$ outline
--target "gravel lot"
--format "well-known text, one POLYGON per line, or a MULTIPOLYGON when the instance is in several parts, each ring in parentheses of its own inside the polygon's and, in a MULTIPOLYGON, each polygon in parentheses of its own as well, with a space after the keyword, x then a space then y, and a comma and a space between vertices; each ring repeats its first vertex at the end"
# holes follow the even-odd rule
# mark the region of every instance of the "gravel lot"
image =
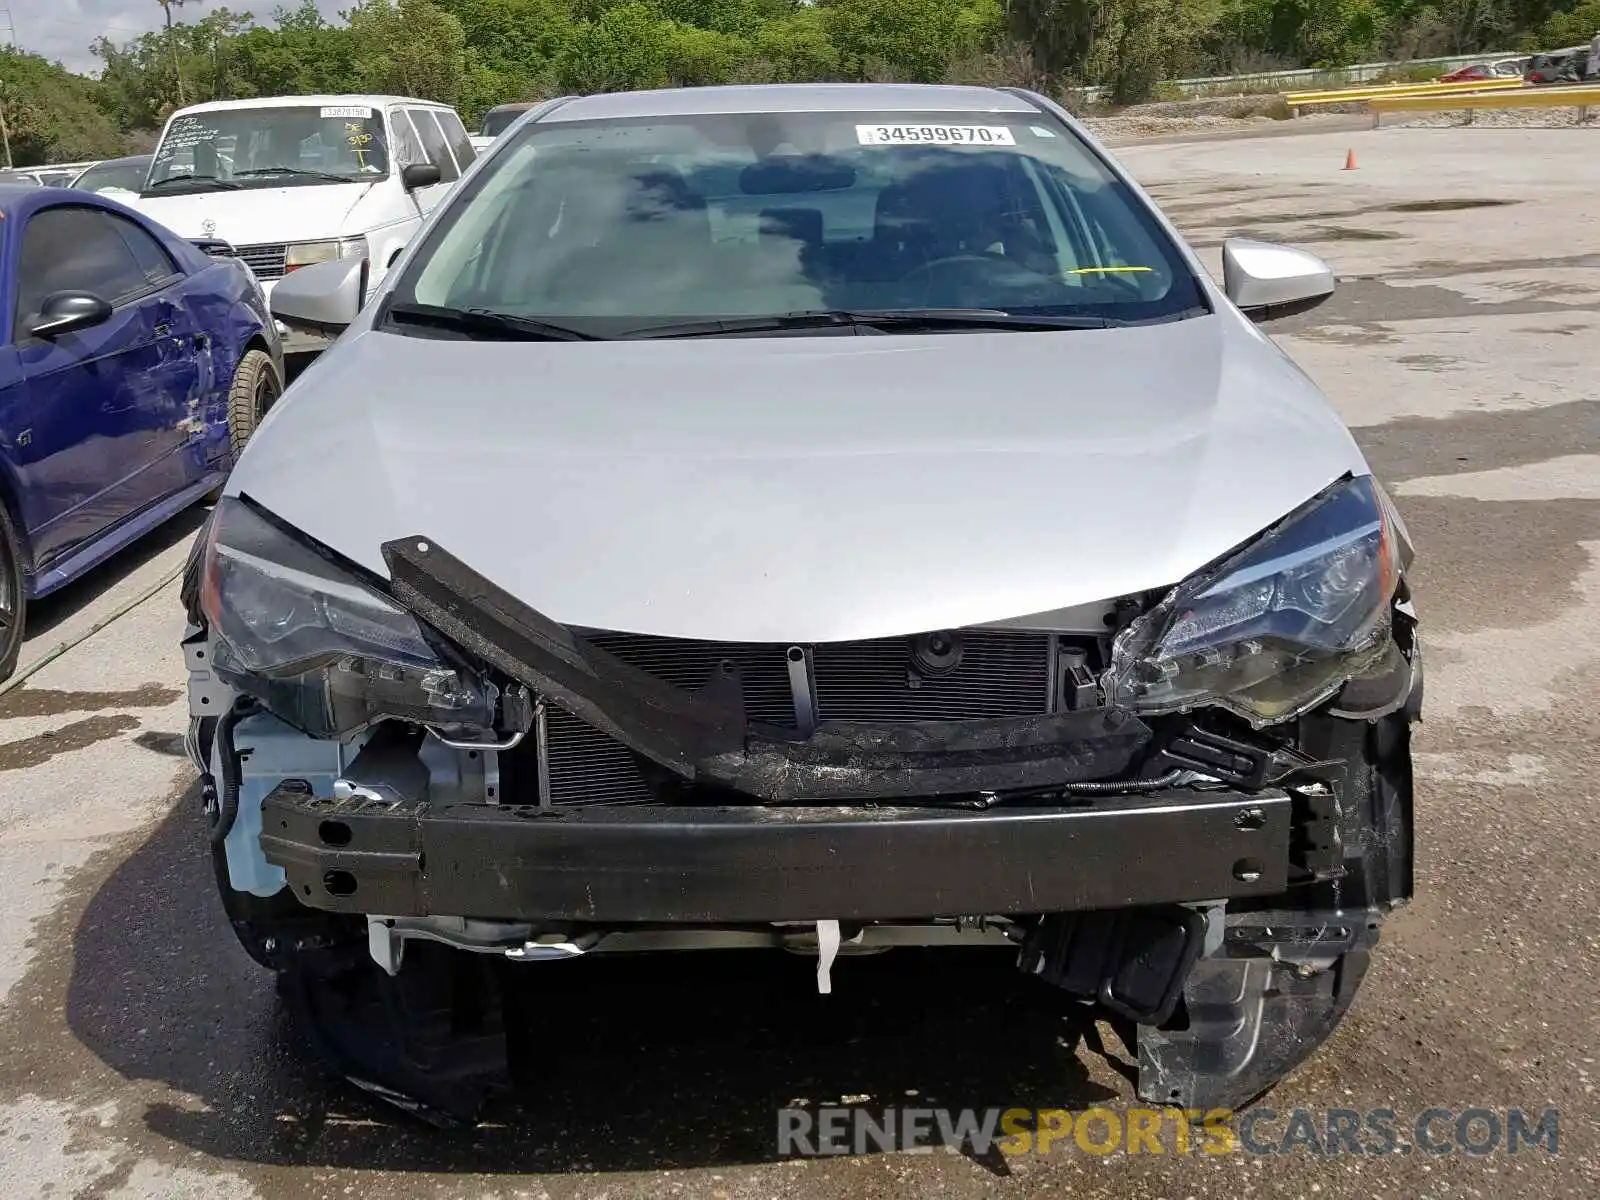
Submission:
MULTIPOLYGON (((184 714, 175 585, 133 608, 0 699, 0 1172, 6 1197, 661 1197, 911 1197, 1600 1196, 1595 986, 1600 977, 1600 808, 1592 768, 1600 726, 1600 159, 1592 130, 1386 129, 1128 147, 1122 156, 1214 264, 1222 236, 1239 231, 1304 244, 1328 257, 1344 280, 1335 300, 1272 331, 1341 409, 1404 511, 1422 554, 1416 577, 1429 657, 1428 701, 1418 747, 1419 900, 1391 922, 1352 1014, 1332 1041, 1264 1101, 1272 1110, 1391 1107, 1405 1119, 1430 1107, 1560 1108, 1559 1155, 1088 1155, 1067 1139, 1049 1154, 1015 1158, 896 1154, 785 1162, 774 1154, 775 1109, 791 1100, 1128 1109, 1125 1055, 1096 1029, 1070 1028, 1032 1002, 1009 965, 950 953, 843 961, 828 999, 809 992, 804 960, 760 957, 528 966, 523 1009, 535 1079, 472 1134, 436 1134, 320 1075, 289 1048, 271 982, 235 948, 213 895, 190 771, 180 753, 184 714)), ((193 522, 120 559, 39 609, 24 662, 85 631, 150 587, 183 558, 193 522)))
POLYGON ((1600 108, 1589 109, 1587 115, 1577 106, 1549 109, 1471 110, 1456 112, 1445 111, 1384 118, 1383 126, 1422 128, 1470 127, 1493 129, 1535 129, 1583 127, 1588 128, 1600 127, 1600 108))

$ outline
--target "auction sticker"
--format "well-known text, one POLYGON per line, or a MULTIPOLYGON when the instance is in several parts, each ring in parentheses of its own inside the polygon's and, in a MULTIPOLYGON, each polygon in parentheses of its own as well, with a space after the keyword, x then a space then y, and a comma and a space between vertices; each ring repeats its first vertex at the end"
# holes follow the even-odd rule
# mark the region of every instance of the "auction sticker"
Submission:
POLYGON ((366 106, 325 106, 320 109, 320 118, 369 118, 373 115, 371 108, 366 106))
POLYGON ((977 145, 1012 146, 1016 144, 1009 127, 959 125, 909 124, 856 125, 858 143, 862 145, 895 145, 910 144, 933 145, 977 145))

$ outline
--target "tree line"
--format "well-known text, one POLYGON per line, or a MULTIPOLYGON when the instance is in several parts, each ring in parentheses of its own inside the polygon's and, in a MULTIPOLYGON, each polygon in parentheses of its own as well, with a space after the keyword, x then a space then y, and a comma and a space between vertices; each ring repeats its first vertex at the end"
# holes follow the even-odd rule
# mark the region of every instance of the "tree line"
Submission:
POLYGON ((121 43, 101 37, 90 47, 102 64, 98 78, 76 75, 33 54, 0 50, 0 99, 16 165, 103 157, 147 147, 171 110, 200 100, 318 92, 396 92, 457 106, 470 127, 493 104, 569 93, 722 83, 841 80, 941 81, 1023 85, 1059 95, 1087 85, 1101 85, 1115 104, 1150 99, 1163 78, 1577 44, 1600 32, 1600 0, 365 0, 330 24, 309 0, 262 23, 219 6, 200 19, 121 43))

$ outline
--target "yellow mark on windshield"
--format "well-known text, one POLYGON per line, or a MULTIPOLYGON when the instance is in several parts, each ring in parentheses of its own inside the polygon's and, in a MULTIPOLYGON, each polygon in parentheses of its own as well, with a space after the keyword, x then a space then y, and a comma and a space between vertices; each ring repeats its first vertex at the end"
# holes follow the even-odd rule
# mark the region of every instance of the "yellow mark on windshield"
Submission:
POLYGON ((1155 269, 1147 266, 1108 266, 1104 267, 1088 267, 1073 269, 1066 273, 1079 275, 1090 274, 1132 273, 1155 273, 1155 269))

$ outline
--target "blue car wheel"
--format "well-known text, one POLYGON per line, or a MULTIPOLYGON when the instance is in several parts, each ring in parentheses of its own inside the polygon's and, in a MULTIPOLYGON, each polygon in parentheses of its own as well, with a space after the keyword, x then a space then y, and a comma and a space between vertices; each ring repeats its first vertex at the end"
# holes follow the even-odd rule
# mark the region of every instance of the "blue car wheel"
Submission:
POLYGON ((242 358, 234 375, 229 396, 228 425, 231 449, 236 460, 265 413, 282 393, 284 385, 271 358, 261 350, 250 350, 242 358))
POLYGON ((7 679, 14 672, 22 644, 26 597, 22 569, 23 553, 13 520, 5 504, 0 501, 0 681, 7 679))

